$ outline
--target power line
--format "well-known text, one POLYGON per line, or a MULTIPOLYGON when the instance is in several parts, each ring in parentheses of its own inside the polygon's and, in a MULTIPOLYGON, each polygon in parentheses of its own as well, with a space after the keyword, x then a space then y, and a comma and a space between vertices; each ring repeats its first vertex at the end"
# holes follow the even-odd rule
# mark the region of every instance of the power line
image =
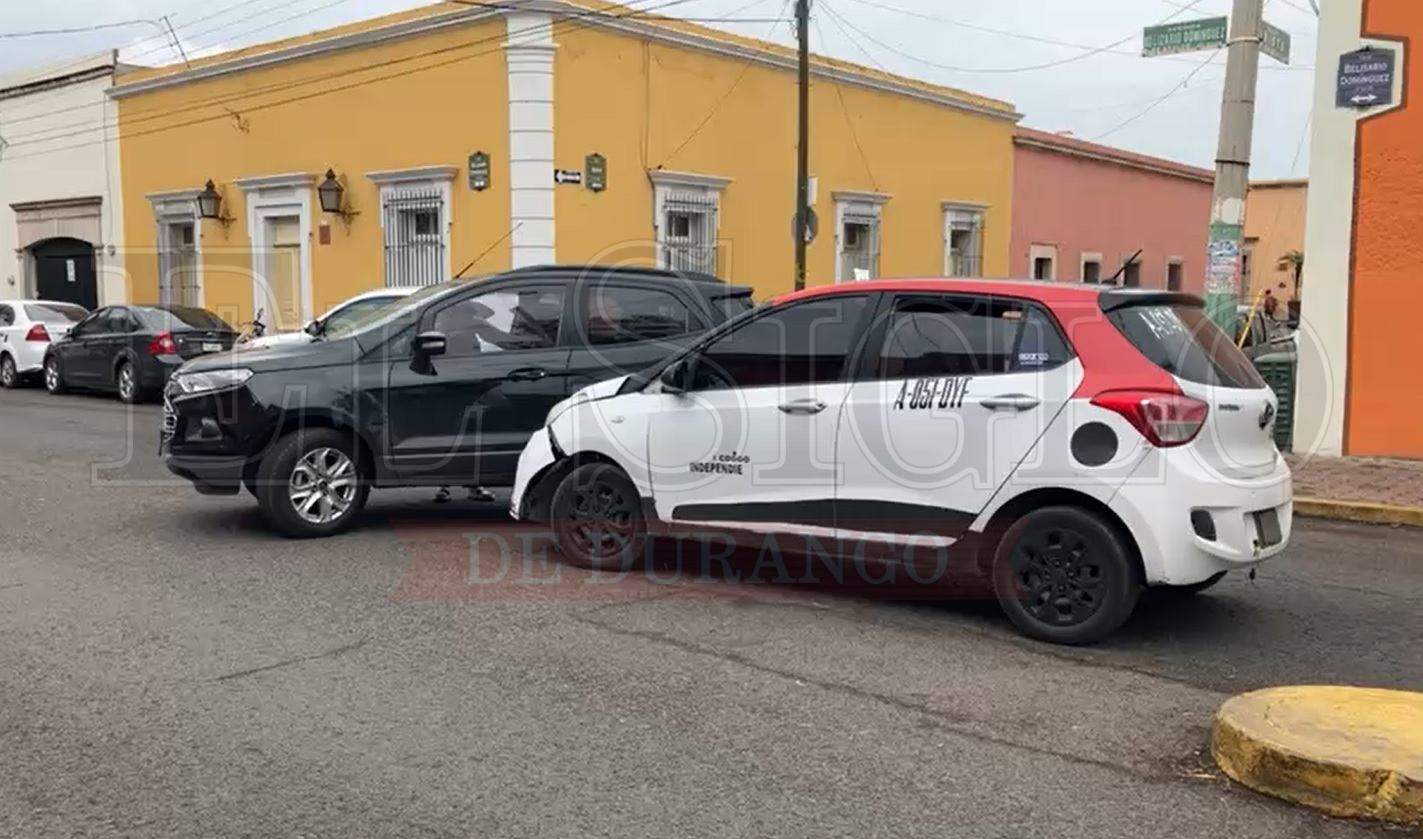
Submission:
MULTIPOLYGON (((236 40, 321 12, 349 2, 349 0, 331 0, 325 4, 246 30, 235 35, 225 35, 222 39, 236 40)), ((221 31, 246 22, 291 5, 289 2, 271 8, 263 9, 241 18, 185 36, 197 48, 202 48, 197 40, 204 36, 221 31)), ((159 51, 163 46, 162 45, 131 55, 128 60, 134 62, 143 57, 159 51)))
MULTIPOLYGON (((280 100, 242 107, 243 113, 252 113, 410 75, 476 58, 500 53, 504 48, 500 47, 471 55, 458 56, 444 61, 416 67, 379 77, 337 86, 280 100)), ((156 127, 142 131, 125 133, 125 140, 232 117, 229 111, 224 113, 156 127)), ((57 148, 43 149, 11 157, 16 159, 71 150, 109 142, 107 138, 96 141, 87 141, 57 148)), ((692 0, 667 0, 660 5, 639 10, 633 9, 622 15, 610 15, 611 19, 629 18, 639 14, 646 14, 686 3, 692 0)), ((505 32, 494 36, 480 39, 460 46, 469 47, 490 43, 502 43, 509 37, 505 32)), ((362 70, 378 69, 424 55, 393 59, 368 66, 362 70)), ((558 21, 522 29, 518 34, 528 34, 543 29, 552 29, 558 21)), ((176 109, 171 113, 180 113, 192 109, 186 106, 176 109)), ((351 75, 349 70, 342 75, 351 75)), ((47 141, 26 141, 32 143, 47 141)), ((47 138, 51 140, 64 138, 47 138)))
MULTIPOLYGON (((1100 54, 1110 54, 1142 58, 1140 51, 1118 48, 1123 44, 1134 39, 1136 34, 1103 47, 1099 47, 976 24, 894 6, 875 0, 849 0, 859 5, 909 17, 998 36, 1054 46, 1087 51, 1078 59, 1100 54)), ((1168 23, 1175 17, 1193 9, 1201 0, 1195 3, 1176 4, 1178 11, 1161 22, 1168 23)), ((1265 65, 1262 69, 1302 71, 1313 71, 1313 66, 1285 66, 1265 65)), ((1193 63, 1191 59, 1177 56, 1160 56, 1157 60, 1193 63)), ((964 72, 1006 72, 1001 70, 976 70, 964 72)))
MULTIPOLYGON (((1098 54, 1110 51, 1138 37, 1138 33, 1134 33, 1104 46, 1089 48, 1083 54, 1063 59, 1032 65, 1010 68, 968 68, 941 64, 903 51, 878 39, 846 20, 826 4, 822 6, 829 14, 838 18, 842 24, 863 38, 900 57, 942 70, 953 72, 977 74, 1006 74, 1037 71, 1062 66, 1080 61, 1098 54)), ((1199 5, 1205 0, 1193 0, 1188 5, 1181 8, 1160 22, 1165 23, 1199 5)))
POLYGON ((1192 78, 1207 67, 1210 63, 1219 53, 1221 48, 1213 51, 1176 85, 1138 112, 1109 130, 1092 138, 1089 142, 1098 142, 1132 124, 1149 113, 1179 91, 1185 88, 1192 78))
MULTIPOLYGON (((754 55, 746 60, 730 86, 713 106, 706 116, 680 144, 674 148, 656 168, 661 169, 667 165, 681 151, 710 123, 722 106, 737 89, 748 73, 754 61, 754 55)), ((780 9, 780 18, 776 19, 777 24, 785 22, 785 16, 792 0, 785 0, 780 9)), ((768 41, 774 33, 774 29, 766 35, 768 41)))
MULTIPOLYGON (((839 101, 853 142, 868 176, 873 190, 878 191, 879 187, 873 173, 869 159, 861 143, 845 99, 842 86, 837 77, 832 76, 839 101)), ((824 35, 820 28, 819 21, 815 20, 815 26, 823 41, 824 35)), ((839 25, 832 16, 832 23, 839 25)), ((842 33, 849 37, 842 28, 842 33)))
POLYGON ((11 32, 0 32, 0 39, 11 39, 87 33, 142 25, 161 27, 156 21, 145 19, 128 20, 77 27, 58 28, 11 32))
MULTIPOLYGON (((246 110, 247 106, 235 103, 249 101, 264 95, 301 87, 336 78, 347 78, 355 74, 461 50, 478 45, 481 40, 468 43, 460 43, 396 58, 354 70, 344 69, 246 89, 240 93, 224 93, 203 99, 191 100, 178 107, 166 106, 135 110, 124 119, 126 129, 135 124, 158 120, 190 112, 196 108, 232 105, 239 110, 246 110)), ((85 133, 98 132, 110 124, 106 119, 96 121, 82 121, 19 135, 12 135, 11 142, 17 145, 50 142, 85 133)), ((587 18, 602 19, 636 18, 653 10, 680 4, 691 0, 677 0, 645 10, 632 9, 625 13, 616 15, 591 13, 568 16, 579 19, 587 18)), ((10 125, 88 106, 84 105, 67 109, 53 110, 8 121, 10 125)), ((232 109, 227 109, 224 115, 233 116, 232 109)), ((478 56, 466 56, 457 60, 464 60, 478 56)))

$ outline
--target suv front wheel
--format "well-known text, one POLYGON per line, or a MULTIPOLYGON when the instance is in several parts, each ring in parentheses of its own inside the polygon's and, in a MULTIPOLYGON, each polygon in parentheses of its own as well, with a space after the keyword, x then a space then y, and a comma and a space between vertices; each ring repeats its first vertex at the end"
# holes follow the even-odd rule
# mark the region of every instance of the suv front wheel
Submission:
POLYGON ((263 459, 257 471, 254 494, 265 517, 273 527, 288 537, 307 538, 330 536, 347 529, 358 518, 366 503, 370 489, 357 458, 358 446, 350 436, 332 429, 308 429, 290 433, 278 441, 263 459))
POLYGON ((1009 526, 998 548, 993 571, 995 589, 1001 606, 1018 629, 1030 637, 1058 644, 1077 645, 1095 644, 1119 628, 1131 615, 1142 592, 1141 574, 1124 539, 1112 525, 1092 512, 1075 507, 1045 507, 1027 514, 1009 526))

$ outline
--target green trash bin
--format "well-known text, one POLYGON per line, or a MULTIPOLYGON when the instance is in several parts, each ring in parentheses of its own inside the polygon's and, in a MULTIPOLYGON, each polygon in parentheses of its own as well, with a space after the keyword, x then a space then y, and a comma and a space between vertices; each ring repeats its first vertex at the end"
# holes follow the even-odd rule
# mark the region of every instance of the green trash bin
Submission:
POLYGON ((1253 362, 1265 381, 1278 397, 1278 408, 1275 427, 1275 438, 1278 450, 1289 453, 1292 449, 1297 361, 1294 352, 1281 351, 1259 355, 1253 362))

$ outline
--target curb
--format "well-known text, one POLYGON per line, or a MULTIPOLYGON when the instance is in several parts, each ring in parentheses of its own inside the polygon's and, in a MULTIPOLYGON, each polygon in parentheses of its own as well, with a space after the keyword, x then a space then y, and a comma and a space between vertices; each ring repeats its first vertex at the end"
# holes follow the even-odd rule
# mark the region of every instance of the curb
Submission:
POLYGON ((1281 687, 1234 696, 1219 708, 1211 733, 1211 753, 1228 777, 1255 791, 1340 817, 1371 819, 1405 825, 1423 825, 1423 727, 1423 693, 1343 687, 1281 687))
POLYGON ((1351 502, 1323 499, 1296 497, 1293 502, 1295 514, 1308 517, 1351 522, 1381 524, 1398 524, 1423 527, 1423 507, 1417 507, 1359 502, 1351 502))

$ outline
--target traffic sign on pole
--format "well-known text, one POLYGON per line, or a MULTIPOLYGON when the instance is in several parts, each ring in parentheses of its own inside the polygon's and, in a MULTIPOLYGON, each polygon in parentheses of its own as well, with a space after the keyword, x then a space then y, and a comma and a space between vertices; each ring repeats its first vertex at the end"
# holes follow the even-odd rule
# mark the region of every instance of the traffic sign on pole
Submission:
POLYGON ((1266 55, 1285 65, 1289 64, 1291 37, 1289 33, 1262 20, 1261 27, 1261 52, 1266 55))

